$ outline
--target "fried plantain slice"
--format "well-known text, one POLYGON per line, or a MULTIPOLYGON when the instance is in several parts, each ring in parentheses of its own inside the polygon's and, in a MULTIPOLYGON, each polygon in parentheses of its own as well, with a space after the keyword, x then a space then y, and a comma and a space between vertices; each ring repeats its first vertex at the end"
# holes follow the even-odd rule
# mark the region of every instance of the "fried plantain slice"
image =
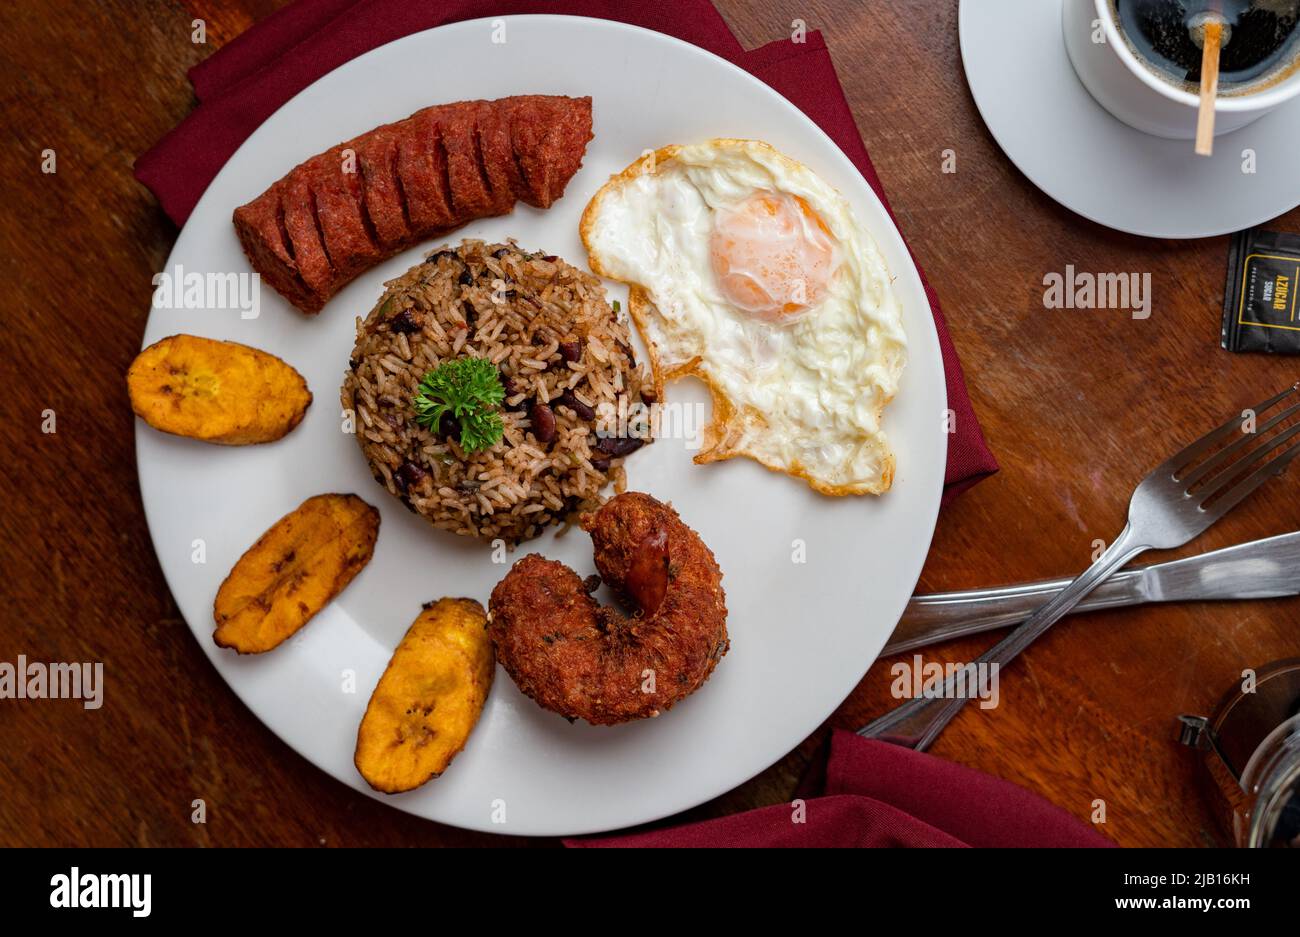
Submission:
POLYGON ((260 653, 271 650, 295 633, 346 587, 372 556, 380 521, 379 511, 353 494, 325 494, 312 497, 278 521, 245 552, 219 589, 214 603, 215 643, 242 653, 260 653))
POLYGON ((426 605, 398 646, 373 693, 359 728, 355 758, 356 767, 373 789, 387 793, 407 792, 440 775, 464 746, 481 713, 493 680, 496 657, 486 631, 486 614, 481 603, 469 598, 444 598, 426 605))
POLYGON ((301 421, 313 398, 302 376, 294 368, 266 352, 236 343, 180 334, 165 338, 143 350, 132 363, 126 379, 133 411, 152 427, 168 433, 224 445, 242 445, 272 441, 283 437, 301 421))

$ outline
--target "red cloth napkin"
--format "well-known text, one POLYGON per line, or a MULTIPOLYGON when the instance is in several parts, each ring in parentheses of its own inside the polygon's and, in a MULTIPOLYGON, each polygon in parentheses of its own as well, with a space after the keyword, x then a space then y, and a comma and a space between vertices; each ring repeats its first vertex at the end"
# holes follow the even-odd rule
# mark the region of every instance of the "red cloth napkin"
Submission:
POLYGON ((878 740, 865 739, 847 731, 834 730, 823 781, 802 800, 690 825, 615 837, 565 840, 570 847, 707 847, 711 848, 798 847, 836 848, 845 847, 999 847, 1114 847, 1112 842, 1072 816, 1017 785, 941 759, 878 740))
MULTIPOLYGON (((201 102, 194 112, 135 163, 135 176, 155 193, 166 213, 182 225, 213 178, 246 138, 286 101, 321 76, 370 49, 418 31, 465 19, 536 12, 577 15, 616 20, 666 33, 702 47, 742 67, 774 88, 807 114, 842 148, 889 210, 884 191, 861 140, 820 32, 809 32, 804 43, 779 41, 746 53, 708 0, 633 2, 625 0, 574 0, 541 4, 531 0, 298 0, 263 20, 191 70, 189 75, 201 102)), ((954 414, 955 431, 950 436, 945 479, 944 504, 997 469, 971 405, 960 364, 934 291, 921 273, 933 314, 945 367, 948 405, 954 414)))
MULTIPOLYGON (((136 177, 156 193, 163 209, 182 225, 212 179, 250 133, 292 96, 332 69, 371 49, 414 32, 465 19, 533 12, 561 13, 617 20, 677 36, 734 62, 785 95, 838 143, 888 208, 883 189, 861 141, 820 33, 808 33, 805 43, 779 42, 745 53, 708 0, 661 2, 578 0, 540 4, 535 0, 446 0, 300 0, 271 15, 189 72, 201 104, 191 115, 135 163, 136 177)), ((805 799, 806 823, 791 823, 792 807, 781 805, 706 823, 623 838, 576 840, 569 845, 813 845, 902 846, 1109 845, 1107 841, 1053 806, 1013 785, 939 759, 836 731, 824 772, 805 799)), ((948 455, 944 502, 998 469, 970 405, 960 365, 933 290, 925 283, 945 363, 949 405, 956 417, 948 455)))

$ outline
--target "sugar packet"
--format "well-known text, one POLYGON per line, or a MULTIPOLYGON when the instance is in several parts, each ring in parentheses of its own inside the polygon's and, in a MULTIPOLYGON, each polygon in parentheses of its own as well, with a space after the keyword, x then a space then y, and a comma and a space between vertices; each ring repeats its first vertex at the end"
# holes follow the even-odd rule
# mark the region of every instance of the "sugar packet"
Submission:
POLYGON ((1300 235, 1256 229, 1239 232, 1233 236, 1230 246, 1227 284, 1225 292, 1221 339, 1222 347, 1233 352, 1261 352, 1275 354, 1300 354, 1300 309, 1297 305, 1297 290, 1300 285, 1300 235))

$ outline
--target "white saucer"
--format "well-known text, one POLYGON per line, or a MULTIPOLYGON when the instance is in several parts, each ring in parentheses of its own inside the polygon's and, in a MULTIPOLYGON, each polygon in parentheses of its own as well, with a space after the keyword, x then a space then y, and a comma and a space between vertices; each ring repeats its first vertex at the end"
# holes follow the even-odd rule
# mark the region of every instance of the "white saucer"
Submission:
POLYGON ((1063 44, 1062 0, 962 0, 959 15, 960 47, 969 87, 988 129, 1012 162, 1041 190, 1067 208, 1102 225, 1128 233, 1159 238, 1193 238, 1219 235, 1261 224, 1300 204, 1300 172, 1296 155, 1300 147, 1300 100, 1294 101, 1234 133, 1216 138, 1214 157, 1196 157, 1191 141, 1172 141, 1149 136, 1122 123, 1097 104, 1078 79, 1063 44), (1243 173, 1243 150, 1254 150, 1256 173, 1243 173))

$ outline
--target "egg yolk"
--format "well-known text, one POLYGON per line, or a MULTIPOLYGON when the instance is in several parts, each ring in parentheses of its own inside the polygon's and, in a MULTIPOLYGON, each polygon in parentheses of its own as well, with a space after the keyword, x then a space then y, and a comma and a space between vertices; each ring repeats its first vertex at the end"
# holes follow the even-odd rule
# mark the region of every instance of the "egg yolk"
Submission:
POLYGON ((710 244, 711 263, 723 296, 738 308, 773 322, 794 316, 816 305, 826 290, 832 271, 833 238, 827 226, 803 198, 789 194, 764 191, 752 194, 738 204, 716 214, 710 244))

